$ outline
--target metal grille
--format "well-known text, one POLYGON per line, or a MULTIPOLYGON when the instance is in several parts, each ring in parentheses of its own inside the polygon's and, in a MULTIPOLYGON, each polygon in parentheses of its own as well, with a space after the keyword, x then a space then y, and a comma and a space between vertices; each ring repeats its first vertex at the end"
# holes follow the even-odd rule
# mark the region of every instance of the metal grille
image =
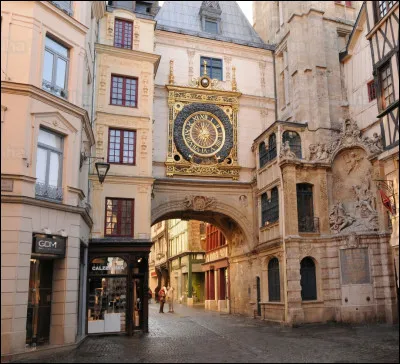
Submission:
POLYGON ((36 182, 35 191, 36 197, 46 198, 51 200, 62 201, 63 197, 63 195, 62 188, 60 187, 48 185, 44 183, 36 182))

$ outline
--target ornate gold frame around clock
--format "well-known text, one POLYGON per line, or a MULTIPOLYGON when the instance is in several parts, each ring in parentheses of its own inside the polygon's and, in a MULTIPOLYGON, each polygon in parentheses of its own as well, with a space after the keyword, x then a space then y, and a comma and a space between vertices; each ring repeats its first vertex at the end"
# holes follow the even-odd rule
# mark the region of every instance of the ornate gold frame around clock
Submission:
POLYGON ((168 151, 166 163, 166 174, 169 178, 175 175, 220 177, 231 178, 238 181, 240 167, 238 163, 237 154, 238 145, 237 126, 237 119, 239 108, 239 102, 240 92, 232 91, 227 91, 217 88, 218 81, 214 79, 212 81, 206 74, 192 81, 193 87, 189 86, 181 86, 173 85, 174 77, 170 75, 170 84, 166 85, 168 92, 169 120, 168 127, 168 151), (184 159, 177 149, 174 140, 174 122, 177 116, 184 106, 194 103, 200 103, 217 105, 224 111, 233 127, 233 146, 228 157, 224 161, 213 164, 202 165, 193 163, 184 159), (204 77, 210 81, 207 87, 201 87, 201 81, 204 77))

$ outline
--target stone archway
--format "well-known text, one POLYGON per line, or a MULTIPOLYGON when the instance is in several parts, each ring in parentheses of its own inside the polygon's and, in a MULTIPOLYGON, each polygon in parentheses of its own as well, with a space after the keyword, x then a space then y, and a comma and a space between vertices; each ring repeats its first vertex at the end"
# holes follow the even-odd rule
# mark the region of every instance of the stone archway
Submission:
POLYGON ((167 219, 178 218, 185 220, 198 220, 208 222, 218 227, 224 234, 230 244, 230 253, 236 255, 250 252, 257 243, 254 231, 253 198, 252 188, 249 183, 216 182, 210 183, 199 181, 176 179, 157 179, 154 184, 152 201, 151 224, 167 219))

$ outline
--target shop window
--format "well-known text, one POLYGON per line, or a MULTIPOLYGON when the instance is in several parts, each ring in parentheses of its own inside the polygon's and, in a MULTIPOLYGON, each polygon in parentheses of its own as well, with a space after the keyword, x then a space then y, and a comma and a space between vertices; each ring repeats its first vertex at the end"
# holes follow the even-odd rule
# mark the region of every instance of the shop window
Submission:
POLYGON ((302 157, 301 145, 301 141, 300 137, 298 133, 293 131, 285 131, 283 134, 283 141, 282 139, 283 144, 287 141, 289 142, 290 150, 295 154, 297 158, 301 159, 302 157))
POLYGON ((298 228, 299 232, 315 232, 316 225, 314 217, 313 200, 313 186, 305 183, 306 184, 297 184, 297 198, 298 220, 298 228))
POLYGON ((275 257, 269 261, 268 266, 268 285, 269 301, 272 302, 279 302, 280 300, 280 282, 279 267, 279 263, 278 259, 275 257))
POLYGON ((39 130, 36 165, 36 184, 35 189, 36 197, 58 201, 62 201, 63 196, 62 191, 62 177, 63 145, 63 137, 57 134, 41 128, 39 130))
POLYGON ((208 62, 207 63, 207 75, 212 79, 217 79, 221 81, 222 81, 223 77, 222 76, 222 61, 223 60, 214 58, 206 57, 201 57, 200 62, 200 74, 203 75, 204 71, 204 61, 208 62))
POLYGON ((265 226, 273 223, 279 220, 279 200, 278 189, 279 188, 275 187, 271 190, 271 197, 272 198, 268 199, 268 195, 265 193, 261 196, 262 204, 262 226, 265 226))
POLYGON ((137 107, 137 93, 138 83, 136 78, 131 78, 122 76, 118 76, 112 75, 111 86, 111 94, 110 92, 111 99, 110 103, 113 105, 129 107, 137 107))
POLYGON ((105 225, 105 236, 127 236, 133 237, 134 205, 134 199, 116 199, 106 198, 105 225))
POLYGON ((121 332, 126 331, 126 325, 127 295, 127 263, 122 259, 118 257, 102 257, 93 259, 90 263, 89 267, 88 292, 89 290, 88 300, 88 333, 121 332))
POLYGON ((108 162, 110 163, 135 165, 135 161, 136 131, 131 130, 113 129, 109 129, 108 157, 108 162))
POLYGON ((384 64, 379 70, 380 85, 381 97, 381 103, 382 109, 386 109, 390 104, 394 102, 394 93, 392 73, 391 67, 390 60, 384 64))
POLYGON ((131 21, 119 19, 115 19, 114 32, 114 46, 119 48, 132 49, 133 27, 133 22, 131 21))
POLYGON ((317 300, 316 277, 316 269, 314 261, 311 257, 307 257, 302 260, 300 264, 301 284, 301 296, 303 301, 312 300, 317 300))
POLYGON ((369 102, 374 101, 372 100, 376 99, 376 94, 375 83, 373 79, 372 81, 371 81, 367 83, 368 93, 369 102))
POLYGON ((67 79, 69 63, 69 50, 63 45, 46 35, 45 42, 45 47, 43 71, 43 76, 42 85, 43 89, 63 98, 67 98, 67 79))

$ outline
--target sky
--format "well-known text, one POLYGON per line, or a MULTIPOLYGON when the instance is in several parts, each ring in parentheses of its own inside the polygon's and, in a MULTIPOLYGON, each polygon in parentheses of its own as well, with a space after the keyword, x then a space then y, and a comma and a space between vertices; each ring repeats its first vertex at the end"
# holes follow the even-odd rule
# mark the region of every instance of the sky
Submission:
MULTIPOLYGON (((252 1, 237 1, 237 2, 242 10, 249 21, 251 25, 253 25, 252 12, 252 1)), ((159 4, 161 7, 164 2, 165 1, 159 1, 159 4)))

